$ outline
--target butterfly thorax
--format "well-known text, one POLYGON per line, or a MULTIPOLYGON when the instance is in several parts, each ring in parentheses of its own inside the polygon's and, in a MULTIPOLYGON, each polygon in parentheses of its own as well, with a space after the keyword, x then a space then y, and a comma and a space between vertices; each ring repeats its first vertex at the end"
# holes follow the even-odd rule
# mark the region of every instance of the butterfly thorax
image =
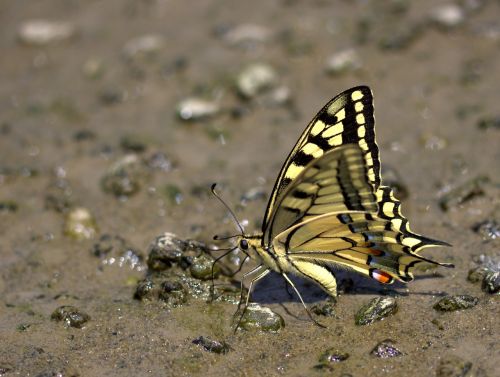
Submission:
POLYGON ((277 260, 275 254, 273 249, 272 251, 272 246, 268 247, 262 247, 262 234, 255 234, 257 235, 246 236, 246 235, 239 238, 238 243, 239 248, 249 255, 251 258, 259 260, 265 265, 271 269, 280 273, 281 269, 278 265, 277 260))

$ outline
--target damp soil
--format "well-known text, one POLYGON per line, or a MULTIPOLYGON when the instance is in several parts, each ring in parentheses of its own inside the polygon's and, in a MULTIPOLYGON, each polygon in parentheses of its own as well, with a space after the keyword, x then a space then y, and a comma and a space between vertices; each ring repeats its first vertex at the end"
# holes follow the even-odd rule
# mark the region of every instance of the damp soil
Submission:
MULTIPOLYGON (((500 4, 496 1, 460 1, 453 3, 426 1, 295 1, 291 0, 238 2, 208 0, 199 2, 113 0, 44 0, 0 2, 0 376, 215 376, 310 375, 360 376, 499 375, 499 297, 466 280, 470 269, 487 262, 490 269, 499 269, 500 90, 500 4), (249 231, 259 230, 266 201, 282 162, 309 120, 331 97, 350 87, 368 84, 374 92, 377 136, 383 166, 394 168, 407 193, 402 206, 415 231, 451 243, 453 247, 424 250, 425 256, 455 264, 455 269, 440 268, 423 271, 408 285, 383 286, 345 271, 338 272, 341 293, 331 315, 314 317, 327 328, 316 327, 308 318, 298 299, 288 294, 283 280, 271 274, 257 285, 252 300, 282 315, 286 326, 278 332, 233 332, 234 303, 192 299, 177 307, 134 299, 137 282, 145 277, 148 245, 165 231, 212 245, 213 234, 232 234, 235 229, 223 207, 209 193, 211 183, 219 182, 219 191, 249 231), (253 62, 273 67, 275 75, 269 83, 282 91, 242 95, 235 87, 238 76, 253 62), (354 319, 358 309, 380 295, 397 298, 398 312, 369 325, 357 326, 354 319), (469 295, 478 300, 474 307, 450 312, 438 312, 432 307, 446 295, 469 295), (32 19, 66 23, 62 27, 37 28, 30 34, 24 28, 32 19), (189 97, 209 101, 180 114, 177 105, 189 97), (101 242, 124 246, 129 254, 114 255, 101 242), (200 346, 200 337, 211 339, 225 352, 210 352, 211 346, 200 346), (371 352, 382 342, 388 341, 398 352, 371 352), (182 120, 198 113, 201 119, 182 120), (347 59, 337 54, 348 49, 347 59)), ((294 279, 308 306, 320 305, 328 298, 313 284, 294 279)))

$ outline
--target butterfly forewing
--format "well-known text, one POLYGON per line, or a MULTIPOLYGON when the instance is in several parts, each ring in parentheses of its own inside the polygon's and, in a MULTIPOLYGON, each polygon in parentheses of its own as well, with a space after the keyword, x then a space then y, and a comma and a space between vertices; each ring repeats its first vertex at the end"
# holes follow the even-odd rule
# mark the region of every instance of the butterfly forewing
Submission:
MULTIPOLYGON (((273 236, 284 230, 288 223, 276 217, 284 194, 288 186, 299 177, 303 177, 304 170, 313 166, 312 162, 333 150, 346 145, 355 145, 360 149, 367 182, 377 189, 380 183, 380 168, 378 148, 375 142, 372 93, 368 87, 361 86, 353 88, 342 93, 330 101, 316 116, 310 123, 298 141, 282 167, 268 205, 263 223, 263 240, 264 246, 272 242, 273 236)), ((331 195, 339 194, 331 186, 331 195)))
POLYGON ((287 188, 283 194, 279 197, 270 227, 270 236, 273 238, 278 234, 298 223, 304 222, 311 218, 333 212, 340 213, 352 211, 359 211, 376 212, 378 208, 372 185, 369 181, 362 151, 357 145, 345 145, 334 150, 330 150, 318 158, 310 162, 287 188))

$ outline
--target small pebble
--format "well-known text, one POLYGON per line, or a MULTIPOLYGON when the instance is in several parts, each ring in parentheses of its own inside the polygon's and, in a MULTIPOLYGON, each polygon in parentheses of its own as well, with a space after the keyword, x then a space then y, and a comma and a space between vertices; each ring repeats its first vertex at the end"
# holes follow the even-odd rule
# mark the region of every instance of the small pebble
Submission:
POLYGON ((270 30, 263 26, 255 24, 241 24, 226 31, 222 36, 223 40, 230 46, 247 47, 251 47, 257 44, 267 42, 270 38, 272 34, 270 30))
POLYGON ((315 313, 313 314, 329 317, 334 317, 336 313, 335 312, 335 302, 329 299, 324 302, 317 304, 313 305, 311 308, 311 312, 315 313))
POLYGON ((482 289, 486 292, 490 294, 499 294, 500 292, 500 271, 488 271, 485 275, 482 282, 482 289))
POLYGON ((486 255, 488 254, 481 254, 477 255, 474 255, 472 259, 474 263, 486 267, 495 271, 500 270, 500 254, 486 255))
POLYGON ((420 24, 405 24, 404 27, 396 28, 390 28, 388 32, 380 39, 379 44, 379 48, 383 50, 403 50, 407 48, 420 37, 423 33, 424 27, 420 24))
POLYGON ((263 200, 267 198, 267 193, 265 189, 261 187, 253 187, 248 190, 241 196, 240 202, 243 206, 247 206, 248 202, 259 200, 263 200))
POLYGON ((494 240, 500 238, 500 225, 497 221, 493 219, 489 219, 479 223, 475 224, 472 228, 473 231, 481 235, 482 235, 483 240, 494 240))
POLYGON ((144 168, 144 165, 140 159, 136 154, 128 154, 116 161, 108 170, 101 179, 101 186, 104 192, 114 195, 116 197, 125 197, 134 195, 143 187, 149 175, 144 168))
POLYGON ((255 63, 245 68, 238 76, 236 82, 237 89, 240 95, 247 99, 251 99, 275 86, 277 84, 278 78, 277 74, 271 66, 261 63, 255 63))
POLYGON ((278 86, 270 89, 264 93, 260 99, 260 102, 264 105, 270 107, 281 106, 286 105, 291 103, 291 90, 286 86, 278 86))
POLYGON ((125 239, 118 235, 103 234, 100 238, 93 246, 92 253, 97 257, 101 258, 103 265, 116 265, 120 267, 128 266, 130 269, 134 269, 140 271, 144 269, 143 263, 143 257, 140 252, 130 245, 128 243, 125 239))
POLYGON ((17 211, 19 207, 16 201, 4 200, 4 201, 0 201, 0 213, 13 213, 17 211))
POLYGON ((220 108, 218 104, 214 101, 210 101, 199 98, 192 97, 186 99, 182 101, 178 104, 176 109, 178 117, 182 120, 187 121, 197 121, 206 119, 214 116, 220 112, 220 108))
POLYGON ((475 297, 467 295, 456 295, 452 296, 448 296, 443 298, 434 305, 433 308, 438 311, 454 311, 466 309, 476 306, 479 300, 475 297))
POLYGON ((123 53, 127 58, 148 57, 152 56, 156 54, 162 49, 164 44, 164 40, 163 36, 156 34, 149 34, 134 38, 128 41, 125 45, 123 49, 123 53))
POLYGON ((477 124, 478 128, 482 130, 490 129, 494 129, 499 130, 500 128, 500 116, 495 116, 497 117, 486 117, 479 120, 477 124))
POLYGON ((362 63, 361 58, 358 53, 355 49, 350 48, 336 53, 331 56, 327 59, 326 68, 327 73, 333 75, 337 75, 352 71, 358 70, 362 67, 362 63))
POLYGON ((180 281, 174 280, 169 279, 162 282, 159 294, 159 298, 166 303, 170 307, 177 307, 182 305, 187 302, 188 298, 188 292, 186 288, 180 281))
POLYGON ((278 314, 266 307, 263 307, 255 303, 250 303, 245 309, 242 318, 238 325, 238 329, 243 329, 248 331, 257 330, 268 332, 279 332, 285 325, 284 319, 278 314))
MULTIPOLYGON (((16 326, 16 330, 20 332, 24 332, 28 330, 31 326, 31 324, 23 323, 20 324, 16 326)), ((1 377, 1 372, 0 375, 1 377)))
POLYGON ((143 136, 138 134, 128 134, 120 137, 120 147, 126 152, 131 152, 140 153, 144 152, 147 148, 147 143, 143 136))
POLYGON ((194 258, 192 263, 189 269, 191 276, 197 279, 204 280, 210 280, 218 277, 220 273, 220 268, 218 264, 214 264, 214 258, 207 254, 203 254, 198 257, 194 258))
POLYGON ((370 352, 370 354, 379 358, 389 358, 401 356, 404 354, 398 349, 394 346, 394 341, 390 340, 391 339, 387 339, 377 344, 374 349, 370 352))
MULTIPOLYGON (((210 301, 218 301, 230 303, 237 306, 240 302, 241 296, 241 288, 237 287, 229 285, 230 286, 223 286, 215 287, 215 292, 212 291, 210 286, 210 301)), ((243 294, 245 295, 249 292, 244 288, 243 294)))
POLYGON ((84 77, 91 80, 95 80, 102 77, 105 71, 105 67, 103 62, 101 59, 97 58, 93 57, 95 58, 90 58, 85 61, 82 67, 82 72, 84 77))
POLYGON ((181 73, 186 70, 189 65, 189 60, 187 57, 183 56, 177 56, 172 60, 168 62, 163 65, 161 73, 164 78, 168 78, 176 74, 181 73))
POLYGON ((151 271, 162 271, 171 267, 173 263, 179 264, 182 259, 183 253, 187 246, 186 241, 180 238, 175 234, 166 232, 162 235, 157 237, 152 243, 149 248, 148 259, 147 263, 148 267, 151 271))
POLYGON ((333 370, 334 364, 345 361, 350 357, 349 353, 341 352, 334 348, 330 348, 325 351, 319 358, 319 363, 313 367, 316 369, 322 370, 324 369, 329 370, 333 370))
POLYGON ((97 227, 96 222, 89 210, 83 207, 76 207, 68 212, 65 217, 64 230, 64 234, 69 237, 75 240, 82 240, 94 238, 97 233, 97 227))
POLYGON ((74 141, 79 142, 94 140, 98 137, 97 136, 92 130, 85 129, 82 129, 75 131, 72 136, 74 141))
POLYGON ((177 185, 173 184, 165 184, 167 185, 163 186, 162 191, 168 200, 170 204, 176 204, 178 205, 183 201, 184 197, 181 190, 177 185))
POLYGON ((472 363, 464 360, 456 356, 450 355, 452 356, 446 356, 440 360, 439 364, 436 371, 436 377, 463 377, 467 376, 472 367, 472 363))
POLYGON ((153 281, 148 279, 143 279, 145 280, 142 280, 137 283, 136 290, 134 294, 134 298, 138 300, 150 300, 154 298, 156 298, 155 285, 153 281))
POLYGON ((183 285, 186 288, 188 297, 191 297, 197 299, 201 299, 205 301, 212 301, 214 297, 213 296, 212 284, 210 281, 206 281, 194 278, 184 273, 179 275, 179 280, 183 285))
POLYGON ((159 170, 164 172, 168 172, 172 170, 174 166, 174 164, 172 161, 165 153, 161 152, 154 152, 146 159, 146 163, 149 168, 159 170))
POLYGON ((467 280, 473 283, 476 283, 482 281, 487 274, 487 273, 491 271, 489 268, 481 266, 469 270, 467 280))
POLYGON ((500 288, 500 260, 498 255, 489 255, 481 254, 474 257, 473 260, 478 266, 470 270, 467 279, 473 283, 481 282, 482 290, 490 294, 499 294, 500 288))
POLYGON ((367 325, 379 320, 381 320, 388 316, 396 313, 398 308, 396 299, 392 297, 378 297, 373 299, 359 309, 355 316, 355 325, 367 325))
POLYGON ((77 308, 73 306, 60 306, 51 314, 51 319, 57 321, 64 321, 65 325, 69 327, 82 328, 90 319, 89 315, 81 311, 77 308))
POLYGON ((229 353, 230 347, 227 343, 223 341, 221 342, 216 340, 212 340, 212 339, 208 337, 200 336, 192 341, 194 344, 202 346, 207 351, 219 354, 225 354, 229 353))
POLYGON ((445 327, 442 321, 437 318, 433 318, 435 319, 431 320, 431 323, 435 325, 439 330, 443 331, 445 328, 445 327))
POLYGON ((448 143, 448 141, 444 138, 435 134, 427 133, 425 133, 420 136, 420 143, 425 149, 430 150, 441 150, 447 147, 448 143))
POLYGON ((460 84, 464 86, 469 86, 479 82, 484 75, 485 68, 484 70, 485 62, 476 57, 469 59, 465 60, 461 65, 461 71, 458 79, 460 84))
POLYGON ((70 39, 76 34, 76 28, 72 23, 61 21, 52 21, 39 19, 41 20, 29 20, 22 23, 19 28, 18 33, 19 40, 24 44, 36 46, 43 46, 54 43, 70 39))
POLYGON ((440 199, 439 203, 441 208, 446 211, 452 208, 457 207, 462 204, 478 196, 484 195, 484 185, 489 181, 488 177, 480 176, 473 179, 467 181, 461 185, 451 190, 440 199))
POLYGON ((124 102, 128 97, 128 93, 125 91, 118 88, 108 87, 101 90, 98 94, 98 98, 100 103, 105 106, 110 106, 118 104, 124 102))
POLYGON ((0 376, 2 376, 14 370, 14 367, 6 363, 2 362, 0 365, 0 376))
POLYGON ((207 252, 207 248, 203 243, 192 240, 185 240, 172 233, 167 232, 162 235, 157 237, 152 243, 149 248, 148 259, 147 263, 150 271, 155 271, 157 272, 166 270, 170 268, 175 264, 185 268, 191 266, 194 260, 207 252))
POLYGON ((446 29, 452 28, 457 26, 461 24, 465 21, 465 13, 461 7, 455 4, 449 4, 441 5, 431 10, 430 19, 439 27, 446 29))
POLYGON ((74 205, 73 190, 70 185, 68 180, 65 178, 66 174, 65 170, 61 168, 56 171, 56 177, 50 184, 45 193, 45 209, 53 210, 60 213, 64 213, 68 211, 74 205))

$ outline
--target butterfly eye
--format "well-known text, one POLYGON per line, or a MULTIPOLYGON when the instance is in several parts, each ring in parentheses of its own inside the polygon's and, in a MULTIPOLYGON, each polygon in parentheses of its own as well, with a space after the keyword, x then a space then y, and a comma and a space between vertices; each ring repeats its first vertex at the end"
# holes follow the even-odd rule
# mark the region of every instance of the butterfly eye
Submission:
POLYGON ((247 250, 248 248, 248 244, 247 240, 244 239, 240 241, 240 245, 239 245, 242 250, 247 250))

